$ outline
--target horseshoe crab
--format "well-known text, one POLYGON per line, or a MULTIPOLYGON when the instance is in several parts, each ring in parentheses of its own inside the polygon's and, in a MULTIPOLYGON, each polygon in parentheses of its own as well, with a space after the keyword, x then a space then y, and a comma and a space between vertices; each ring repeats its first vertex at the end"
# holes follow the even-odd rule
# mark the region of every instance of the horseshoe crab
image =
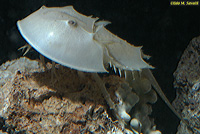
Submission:
MULTIPOLYGON (((181 120, 182 118, 176 111, 165 96, 150 70, 150 69, 154 68, 143 60, 149 57, 141 52, 141 47, 137 47, 130 44, 126 41, 113 34, 104 27, 111 22, 107 21, 98 21, 98 18, 94 18, 90 16, 86 16, 75 11, 72 6, 58 7, 52 7, 50 8, 43 6, 41 8, 30 15, 24 19, 18 21, 17 24, 19 30, 24 39, 37 51, 44 56, 55 62, 67 67, 78 70, 78 71, 91 72, 98 83, 106 100, 110 107, 116 111, 115 107, 105 87, 104 83, 98 75, 97 73, 104 73, 108 71, 109 66, 114 68, 115 72, 119 71, 120 76, 124 76, 127 81, 130 82, 134 80, 134 75, 133 75, 135 71, 143 72, 150 82, 153 87, 169 107, 181 120)), ((117 116, 119 120, 122 117, 117 116)))

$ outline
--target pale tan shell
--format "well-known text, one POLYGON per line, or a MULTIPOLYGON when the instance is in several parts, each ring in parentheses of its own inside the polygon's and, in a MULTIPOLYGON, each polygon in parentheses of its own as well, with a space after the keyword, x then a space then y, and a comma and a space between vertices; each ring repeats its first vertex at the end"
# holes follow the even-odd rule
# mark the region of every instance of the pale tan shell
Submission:
POLYGON ((82 71, 91 72, 107 72, 104 65, 109 63, 120 70, 139 70, 145 68, 151 68, 151 66, 146 63, 141 56, 141 47, 136 47, 130 44, 118 37, 113 34, 104 27, 106 25, 110 23, 107 21, 100 21, 96 22, 99 18, 93 18, 90 16, 86 16, 81 14, 74 10, 72 6, 59 7, 55 7, 49 8, 42 6, 41 8, 30 15, 24 19, 17 22, 18 28, 21 34, 30 45, 40 53, 46 57, 58 63, 68 67, 82 71))

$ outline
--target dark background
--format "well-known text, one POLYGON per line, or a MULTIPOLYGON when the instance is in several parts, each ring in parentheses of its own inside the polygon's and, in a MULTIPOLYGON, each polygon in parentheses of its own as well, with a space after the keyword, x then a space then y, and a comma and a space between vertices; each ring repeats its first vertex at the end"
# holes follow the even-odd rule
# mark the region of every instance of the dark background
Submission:
MULTIPOLYGON (((107 26, 108 29, 120 37, 137 46, 143 46, 144 53, 152 56, 151 60, 149 61, 155 68, 153 72, 158 82, 171 102, 175 99, 175 89, 173 89, 173 73, 176 68, 181 55, 188 44, 193 37, 199 36, 200 26, 200 6, 170 6, 170 1, 164 0, 88 0, 0 0, 0 63, 13 59, 18 58, 23 55, 17 49, 25 44, 25 42, 18 32, 16 25, 16 21, 25 17, 34 11, 38 9, 43 5, 50 6, 62 6, 73 5, 76 10, 81 13, 87 15, 92 15, 101 19, 112 21, 112 24, 107 26)), ((157 128, 163 132, 163 134, 175 134, 180 120, 173 114, 160 98, 158 101, 153 107, 153 112, 152 117, 154 117, 157 128)), ((33 58, 37 58, 37 54, 32 52, 27 55, 33 58)))

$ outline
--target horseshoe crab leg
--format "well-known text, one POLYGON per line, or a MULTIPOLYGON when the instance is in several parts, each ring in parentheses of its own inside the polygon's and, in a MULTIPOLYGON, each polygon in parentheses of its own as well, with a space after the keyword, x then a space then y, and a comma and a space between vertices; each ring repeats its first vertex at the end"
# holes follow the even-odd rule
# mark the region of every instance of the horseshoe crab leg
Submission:
POLYGON ((116 107, 113 101, 112 101, 110 96, 105 86, 105 84, 101 79, 97 73, 92 73, 92 75, 93 79, 97 82, 98 86, 101 90, 101 94, 102 93, 104 98, 108 104, 111 110, 112 108, 114 112, 121 125, 124 125, 125 123, 123 119, 118 115, 116 107))
POLYGON ((32 47, 28 44, 26 42, 26 44, 18 49, 18 50, 22 50, 23 54, 24 57, 29 51, 32 47), (26 49, 26 50, 25 51, 25 49, 26 49))

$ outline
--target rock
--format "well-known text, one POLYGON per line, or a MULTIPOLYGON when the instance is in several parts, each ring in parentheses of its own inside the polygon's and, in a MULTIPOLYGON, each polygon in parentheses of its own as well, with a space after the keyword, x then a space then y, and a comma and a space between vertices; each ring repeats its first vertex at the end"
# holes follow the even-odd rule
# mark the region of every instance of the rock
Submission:
POLYGON ((109 108, 107 103, 102 95, 101 90, 96 82, 90 73, 79 72, 56 64, 55 69, 52 69, 52 65, 49 63, 46 64, 47 69, 45 69, 39 61, 23 57, 18 59, 6 62, 0 66, 0 120, 0 129, 9 133, 50 133, 54 134, 61 133, 65 134, 70 133, 76 134, 79 133, 92 133, 96 134, 103 133, 139 133, 138 131, 148 134, 150 132, 161 132, 156 130, 153 119, 149 117, 152 111, 151 104, 155 103, 157 99, 157 95, 152 89, 148 80, 144 79, 141 77, 135 77, 135 78, 130 85, 125 79, 113 74, 99 74, 108 91, 110 98, 113 102, 119 116, 127 122, 126 126, 116 119, 114 112, 109 108), (140 126, 134 128, 130 126, 129 121, 131 118, 135 118, 138 122, 142 122, 140 126))
POLYGON ((177 134, 184 134, 182 133, 192 134, 194 133, 199 134, 200 132, 200 119, 199 121, 200 113, 199 111, 200 107, 200 36, 198 37, 192 39, 192 40, 186 49, 183 54, 176 70, 174 73, 175 80, 174 82, 174 86, 177 90, 177 94, 176 98, 173 103, 174 107, 180 112, 181 112, 184 119, 188 122, 190 127, 192 128, 193 132, 189 129, 187 127, 185 123, 183 122, 180 123, 177 134))
MULTIPOLYGON (((2 129, 9 133, 74 133, 72 134, 81 133, 105 133, 109 131, 113 132, 118 131, 123 131, 118 122, 114 122, 108 115, 105 101, 101 94, 100 90, 96 86, 95 81, 91 79, 89 74, 85 74, 85 79, 80 81, 77 71, 66 68, 61 68, 57 67, 55 72, 56 76, 51 80, 52 74, 50 70, 44 71, 44 68, 40 66, 39 62, 35 60, 31 60, 24 57, 19 59, 7 62, 0 67, 1 74, 0 101, 0 115, 2 119, 0 123, 3 125, 2 129)), ((116 82, 122 81, 117 77, 116 77, 116 82)), ((119 84, 115 84, 114 86, 119 84)))

